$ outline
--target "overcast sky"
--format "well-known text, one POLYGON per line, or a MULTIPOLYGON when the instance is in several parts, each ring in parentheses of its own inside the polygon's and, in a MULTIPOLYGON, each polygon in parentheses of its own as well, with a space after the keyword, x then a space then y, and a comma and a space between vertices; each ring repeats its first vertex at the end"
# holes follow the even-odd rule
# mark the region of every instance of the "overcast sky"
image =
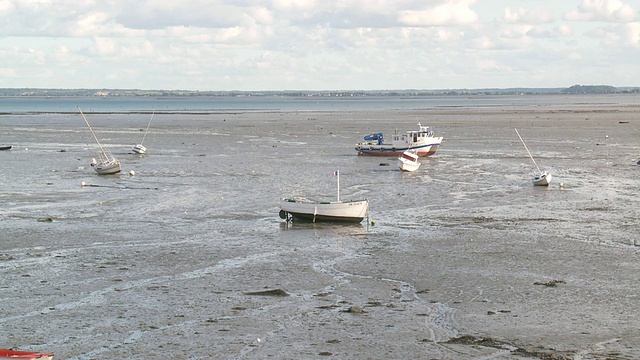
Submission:
POLYGON ((574 85, 640 86, 640 0, 204 0, 74 0, 0 0, 0 87, 225 90, 333 90, 503 88, 514 87, 567 87, 574 85))

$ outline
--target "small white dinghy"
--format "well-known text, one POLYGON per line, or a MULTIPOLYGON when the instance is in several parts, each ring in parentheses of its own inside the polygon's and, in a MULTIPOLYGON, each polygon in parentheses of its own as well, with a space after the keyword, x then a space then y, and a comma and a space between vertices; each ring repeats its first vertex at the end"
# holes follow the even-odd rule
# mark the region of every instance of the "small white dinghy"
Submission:
POLYGON ((534 176, 532 180, 533 185, 538 186, 547 186, 551 183, 552 175, 547 171, 541 171, 536 162, 532 156, 529 150, 524 141, 520 135, 517 129, 515 130, 529 156, 534 164, 537 170, 534 172, 534 176))
POLYGON ((298 197, 286 198, 281 201, 279 217, 288 221, 294 220, 315 222, 343 222, 358 223, 362 221, 368 212, 368 200, 364 199, 360 200, 340 201, 339 178, 339 170, 333 173, 338 177, 338 190, 337 201, 316 201, 298 197))
POLYGON ((143 144, 144 141, 149 129, 149 127, 154 116, 155 112, 153 112, 151 117, 144 132, 142 140, 139 144, 134 145, 132 149, 133 152, 139 154, 145 154, 147 150, 147 149, 143 144))
POLYGON ((416 150, 409 149, 403 152, 398 158, 397 164, 399 168, 403 171, 412 172, 418 170, 421 164, 419 161, 419 156, 416 150))

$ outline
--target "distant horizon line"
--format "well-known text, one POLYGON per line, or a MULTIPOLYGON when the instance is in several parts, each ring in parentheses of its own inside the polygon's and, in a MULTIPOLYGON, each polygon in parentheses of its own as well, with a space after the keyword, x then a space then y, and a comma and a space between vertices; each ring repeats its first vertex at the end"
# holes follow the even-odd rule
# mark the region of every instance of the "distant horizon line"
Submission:
POLYGON ((392 92, 401 91, 405 92, 420 91, 432 91, 436 92, 449 91, 472 91, 495 90, 500 90, 504 91, 525 89, 536 90, 546 90, 565 89, 577 86, 580 87, 610 87, 622 89, 627 89, 640 88, 640 86, 617 86, 601 84, 597 85, 587 85, 575 84, 570 86, 534 87, 527 86, 505 87, 490 87, 468 88, 438 88, 434 89, 424 88, 408 88, 386 89, 289 89, 278 90, 268 89, 241 90, 236 89, 230 90, 209 90, 177 89, 149 88, 121 88, 99 87, 0 87, 0 90, 37 90, 44 91, 48 90, 65 91, 112 90, 121 91, 156 91, 185 92, 392 92))

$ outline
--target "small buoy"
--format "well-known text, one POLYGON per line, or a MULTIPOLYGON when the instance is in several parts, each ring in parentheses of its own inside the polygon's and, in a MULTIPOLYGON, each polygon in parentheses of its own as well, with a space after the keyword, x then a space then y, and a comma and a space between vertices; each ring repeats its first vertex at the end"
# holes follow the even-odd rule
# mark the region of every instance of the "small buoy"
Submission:
POLYGON ((129 172, 130 177, 131 176, 134 176, 135 174, 135 173, 133 170, 129 172))
POLYGON ((375 221, 371 221, 371 225, 375 225, 375 221))
POLYGON ((81 182, 81 186, 84 187, 86 186, 86 183, 85 182, 81 182))
POLYGON ((559 184, 559 185, 561 188, 564 187, 564 183, 562 182, 560 183, 559 184))

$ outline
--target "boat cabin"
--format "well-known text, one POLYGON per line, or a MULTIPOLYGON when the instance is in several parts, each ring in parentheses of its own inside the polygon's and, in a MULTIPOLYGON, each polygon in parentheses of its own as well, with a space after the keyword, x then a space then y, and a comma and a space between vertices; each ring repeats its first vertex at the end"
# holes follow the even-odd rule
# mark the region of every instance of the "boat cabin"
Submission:
POLYGON ((402 142, 408 144, 416 143, 425 141, 429 138, 434 138, 434 132, 430 130, 428 126, 422 126, 419 122, 419 130, 415 131, 415 130, 404 132, 406 133, 399 134, 397 129, 392 137, 393 143, 402 142))

